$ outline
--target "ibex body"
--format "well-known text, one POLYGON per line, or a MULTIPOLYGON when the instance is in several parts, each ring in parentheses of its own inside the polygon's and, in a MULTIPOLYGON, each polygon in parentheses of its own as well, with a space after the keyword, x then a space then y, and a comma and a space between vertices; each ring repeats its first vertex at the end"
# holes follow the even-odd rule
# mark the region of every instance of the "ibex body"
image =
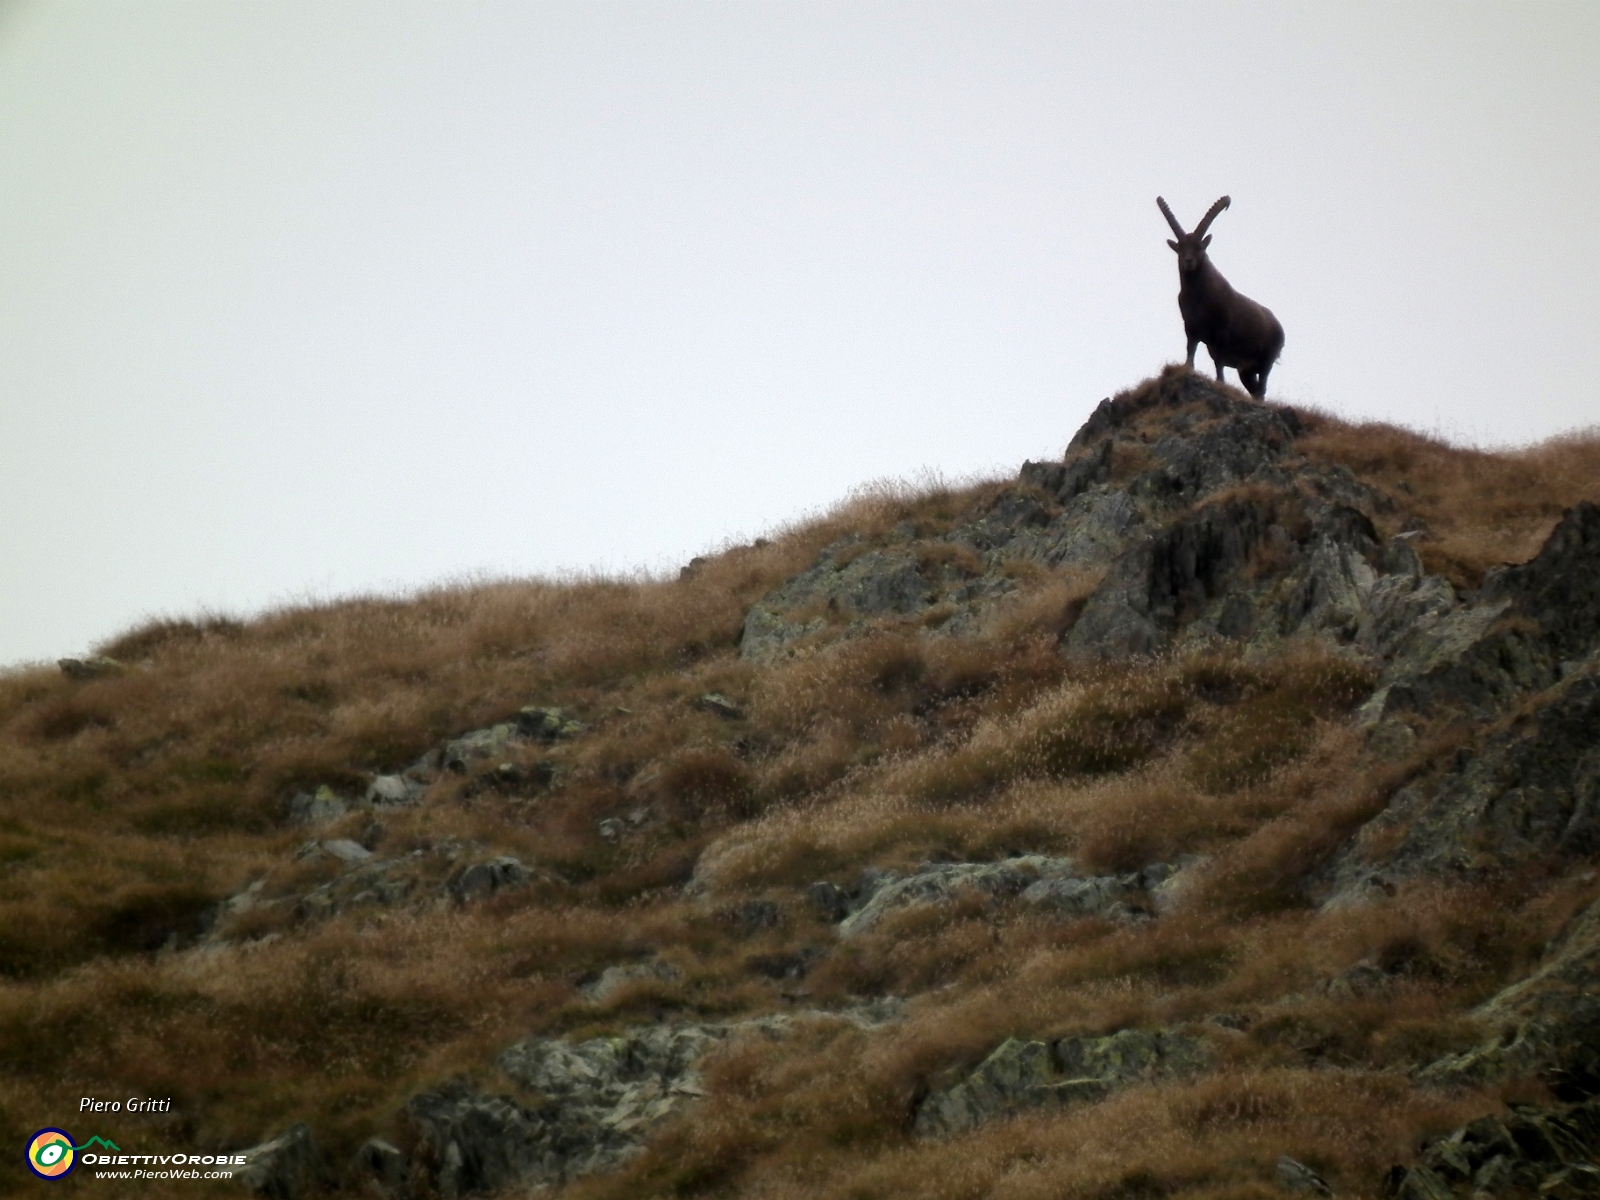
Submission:
POLYGON ((1180 278, 1179 304, 1187 337, 1187 365, 1193 370, 1197 345, 1204 342, 1214 362, 1219 382, 1223 380, 1225 367, 1235 367, 1244 387, 1258 399, 1265 394, 1267 376, 1285 344, 1282 326, 1267 308, 1236 292, 1212 263, 1205 252, 1212 238, 1206 233, 1211 223, 1232 201, 1225 195, 1211 207, 1192 233, 1185 233, 1163 198, 1158 197, 1158 206, 1178 237, 1167 242, 1178 255, 1180 278))

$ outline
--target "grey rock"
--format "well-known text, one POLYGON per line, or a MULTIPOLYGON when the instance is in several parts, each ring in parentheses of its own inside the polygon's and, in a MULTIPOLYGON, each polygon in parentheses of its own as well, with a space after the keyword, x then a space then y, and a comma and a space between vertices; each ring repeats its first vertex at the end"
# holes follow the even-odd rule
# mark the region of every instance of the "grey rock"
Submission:
POLYGON ((1077 878, 1057 876, 1042 878, 1028 886, 1021 894, 1020 899, 1023 904, 1060 915, 1078 917, 1095 915, 1127 917, 1134 912, 1126 902, 1143 890, 1138 875, 1077 878))
POLYGON ((1386 1180, 1384 1194, 1396 1200, 1451 1200, 1469 1187, 1473 1195, 1535 1194, 1552 1200, 1600 1195, 1600 1170, 1593 1162, 1600 1154, 1600 1102, 1591 1100, 1561 1110, 1512 1103, 1505 1116, 1484 1116, 1427 1145, 1416 1164, 1392 1168, 1386 1180))
POLYGON ((359 864, 365 862, 373 857, 372 852, 358 842, 348 839, 328 839, 317 844, 320 850, 348 864, 359 864))
POLYGON ((1384 1192, 1390 1200, 1454 1200, 1455 1193, 1437 1174, 1427 1167, 1418 1165, 1391 1179, 1384 1192))
POLYGON ((382 1196, 396 1200, 408 1194, 410 1172, 404 1154, 396 1147, 381 1138, 370 1138, 359 1147, 351 1161, 351 1173, 367 1182, 382 1196))
POLYGON ((479 762, 502 759, 510 747, 523 735, 517 723, 503 723, 484 729, 471 731, 447 742, 444 747, 441 760, 443 769, 463 774, 479 762))
POLYGON ((1381 682, 1380 694, 1365 713, 1370 721, 1396 711, 1427 711, 1445 704, 1483 717, 1492 716, 1518 695, 1550 687, 1568 673, 1563 664, 1580 662, 1600 649, 1600 506, 1585 501, 1567 512, 1533 560, 1493 572, 1469 607, 1429 620, 1430 611, 1415 614, 1409 627, 1400 619, 1392 648, 1393 661, 1381 682))
POLYGON ((1203 1042, 1174 1032, 1126 1030, 1106 1037, 1072 1037, 1053 1042, 1007 1039, 960 1083, 930 1093, 917 1108, 912 1125, 919 1136, 930 1137, 963 1132, 993 1118, 1040 1107, 1058 1107, 1101 1100, 1116 1088, 1144 1079, 1186 1075, 1205 1068, 1211 1058, 1203 1042))
POLYGON ((236 1175, 248 1188, 273 1200, 299 1200, 317 1187, 323 1173, 323 1164, 309 1126, 299 1122, 277 1137, 245 1150, 246 1164, 236 1175))
POLYGON ((563 1141, 554 1128, 556 1124, 546 1112, 528 1109, 509 1097, 485 1095, 458 1081, 411 1098, 405 1113, 420 1130, 436 1162, 435 1177, 438 1193, 447 1198, 501 1190, 526 1181, 563 1182, 563 1141))
POLYGON ((1381 865, 1366 862, 1357 843, 1342 851, 1331 866, 1326 908, 1358 902, 1375 888, 1390 892, 1399 882, 1422 875, 1457 874, 1493 869, 1547 855, 1580 858, 1600 851, 1600 742, 1593 731, 1600 728, 1600 669, 1572 673, 1488 737, 1477 754, 1463 753, 1453 768, 1438 777, 1421 779, 1398 792, 1374 827, 1394 825, 1405 829, 1398 845, 1381 865))
POLYGON ((788 619, 787 615, 758 603, 747 612, 740 636, 740 652, 742 657, 758 661, 768 661, 776 657, 797 642, 826 630, 829 625, 825 619, 817 617, 802 620, 788 619))
MULTIPOLYGON (((1004 537, 990 537, 988 560, 997 567, 1008 560, 1033 560, 1052 567, 1064 566, 1084 570, 1106 566, 1146 527, 1146 520, 1137 503, 1124 490, 1099 487, 1072 500, 1061 514, 1043 528, 1026 528, 1019 532, 1008 531, 1004 537)), ((971 539, 971 532, 962 530, 962 535, 971 539)))
POLYGON ((1288 1156, 1279 1156, 1276 1165, 1276 1176, 1281 1186, 1290 1191, 1310 1193, 1330 1197, 1334 1195, 1333 1190, 1324 1179, 1304 1164, 1288 1156))
POLYGON ((873 927, 888 913, 909 907, 947 903, 966 890, 974 890, 997 900, 1013 898, 1041 879, 1074 877, 1077 871, 1071 860, 1028 855, 992 863, 965 863, 927 864, 912 875, 886 883, 874 889, 862 905, 839 925, 840 936, 853 937, 873 927))
POLYGON ((1104 655, 1149 654, 1165 647, 1183 619, 1196 615, 1227 590, 1274 525, 1274 513, 1262 502, 1239 499, 1201 510, 1140 543, 1120 558, 1101 587, 1095 592, 1069 636, 1068 645, 1073 650, 1104 655))
POLYGON ((742 720, 745 716, 745 711, 724 695, 714 692, 701 695, 694 702, 694 707, 728 720, 742 720))
POLYGON ((380 775, 375 777, 365 793, 364 800, 367 805, 377 807, 407 805, 417 802, 427 789, 419 780, 403 775, 380 775))
POLYGON ((813 912, 820 919, 830 923, 839 923, 849 914, 849 898, 843 890, 831 882, 819 881, 811 884, 807 890, 807 898, 813 912))
POLYGON ((127 665, 113 658, 106 656, 92 656, 84 659, 66 658, 58 660, 58 667, 64 676, 77 681, 85 681, 119 675, 129 670, 127 665))
POLYGON ((293 823, 307 825, 320 825, 330 823, 345 815, 349 810, 349 804, 325 784, 317 788, 314 793, 300 792, 292 797, 288 805, 289 818, 293 823))
POLYGON ((626 830, 626 826, 623 820, 616 818, 605 818, 598 822, 597 827, 598 832, 602 839, 609 843, 615 843, 619 841, 626 830))
POLYGON ((487 900, 504 891, 526 885, 533 879, 533 872, 515 856, 501 856, 490 860, 470 864, 462 868, 452 877, 447 885, 450 894, 463 904, 487 900))
POLYGON ((814 962, 821 957, 821 951, 807 947, 792 953, 758 954, 747 957, 744 961, 745 968, 753 973, 775 981, 793 981, 805 978, 809 973, 814 962))
POLYGON ((762 931, 778 927, 782 919, 782 911, 775 901, 757 899, 743 902, 720 911, 717 915, 722 922, 740 936, 750 936, 762 931))
POLYGON ((440 1193, 453 1195, 560 1184, 593 1172, 615 1169, 637 1154, 656 1127, 702 1093, 697 1067, 707 1050, 738 1034, 784 1037, 796 1020, 843 1020, 866 1030, 901 1017, 903 1005, 883 1002, 843 1012, 767 1017, 726 1024, 667 1024, 635 1028, 620 1035, 575 1042, 537 1037, 515 1044, 499 1056, 498 1067, 509 1079, 541 1099, 531 1108, 509 1097, 484 1094, 457 1080, 413 1097, 405 1107, 438 1166, 436 1173, 440 1193))
POLYGON ((547 742, 567 739, 578 736, 587 731, 588 725, 568 716, 559 708, 529 706, 520 709, 516 723, 519 732, 526 737, 547 742))
POLYGON ((1420 1081, 1436 1085, 1478 1085, 1517 1075, 1542 1073, 1560 1095, 1575 1096, 1600 1092, 1600 901, 1581 912, 1556 941, 1543 964, 1530 975, 1499 992, 1474 1010, 1473 1015, 1497 1033, 1477 1047, 1436 1061, 1419 1072, 1420 1081))
POLYGON ((684 976, 679 969, 667 962, 657 960, 643 963, 613 965, 606 968, 593 981, 580 986, 579 991, 592 1003, 604 1004, 625 988, 640 982, 671 983, 679 982, 684 976))

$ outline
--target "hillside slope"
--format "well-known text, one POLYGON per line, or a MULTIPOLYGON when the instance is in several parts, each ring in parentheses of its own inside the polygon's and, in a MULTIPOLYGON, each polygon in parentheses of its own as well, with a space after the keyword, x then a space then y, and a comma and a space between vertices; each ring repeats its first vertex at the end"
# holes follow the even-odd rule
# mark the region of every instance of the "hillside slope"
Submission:
MULTIPOLYGON (((1269 404, 1177 368, 1101 404, 1060 459, 968 489, 867 493, 815 522, 690 563, 675 581, 497 584, 288 610, 253 621, 160 622, 128 633, 82 664, 0 675, 0 1127, 15 1146, 48 1125, 146 1154, 251 1152, 248 1182, 280 1198, 330 1191, 417 1197, 547 1189, 567 1197, 1242 1197, 1330 1187, 1340 1195, 1586 1194, 1600 1141, 1600 1004, 1600 437, 1576 437, 1499 455, 1269 404), (82 1097, 171 1099, 159 1111, 79 1113, 82 1097)), ((142 1196, 242 1192, 237 1181, 98 1183, 142 1196)), ((15 1155, 0 1164, 0 1189, 34 1182, 15 1155)))

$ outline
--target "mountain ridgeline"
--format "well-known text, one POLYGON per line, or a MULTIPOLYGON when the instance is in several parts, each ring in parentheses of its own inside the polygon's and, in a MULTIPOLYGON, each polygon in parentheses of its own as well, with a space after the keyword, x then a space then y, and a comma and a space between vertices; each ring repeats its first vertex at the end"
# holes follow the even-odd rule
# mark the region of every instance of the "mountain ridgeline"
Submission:
MULTIPOLYGON (((692 561, 676 579, 502 582, 288 609, 246 623, 217 617, 147 623, 78 660, 0 675, 0 1120, 16 1146, 47 1125, 145 1154, 248 1154, 234 1180, 140 1181, 138 1195, 465 1197, 1027 1198, 1600 1196, 1600 438, 1586 434, 1493 454, 1260 400, 1177 367, 1099 405, 1060 457, 972 487, 869 490, 822 518, 692 561), (82 1096, 166 1099, 84 1121, 82 1096)), ((19 1156, 0 1166, 0 1188, 31 1178, 19 1156)))

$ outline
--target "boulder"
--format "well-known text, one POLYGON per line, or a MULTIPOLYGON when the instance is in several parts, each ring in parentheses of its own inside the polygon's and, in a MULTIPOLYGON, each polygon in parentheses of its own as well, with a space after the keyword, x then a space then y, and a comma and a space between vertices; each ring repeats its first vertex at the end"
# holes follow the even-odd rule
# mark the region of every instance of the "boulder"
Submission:
POLYGON ((347 864, 354 865, 366 862, 373 857, 373 853, 358 842, 350 839, 328 839, 315 844, 321 851, 347 864))
POLYGON ((705 1052, 741 1033, 781 1038, 798 1019, 842 1021, 870 1029, 903 1016, 903 1005, 891 999, 840 1012, 772 1016, 724 1024, 676 1023, 637 1027, 614 1036, 575 1042, 538 1037, 512 1045, 497 1059, 500 1072, 539 1100, 528 1106, 508 1096, 487 1095, 460 1081, 452 1081, 413 1097, 406 1106, 434 1164, 438 1190, 445 1196, 560 1184, 593 1172, 615 1169, 637 1153, 655 1128, 703 1093, 697 1067, 705 1052))
POLYGON ((1334 1195, 1333 1190, 1321 1176, 1301 1162, 1285 1155, 1279 1157, 1276 1164, 1276 1176, 1280 1186, 1289 1191, 1307 1193, 1330 1197, 1334 1195))
POLYGON ((1559 1096, 1575 1100, 1600 1093, 1600 904, 1598 900, 1573 919, 1555 942, 1544 963, 1530 975, 1497 993, 1471 1014, 1496 1033, 1479 1046, 1431 1063, 1418 1074, 1422 1083, 1475 1086, 1518 1075, 1541 1074, 1559 1096))
POLYGON ((502 723, 488 728, 471 731, 447 742, 443 749, 441 764, 443 769, 464 774, 478 763, 503 758, 513 744, 523 736, 517 723, 502 723))
POLYGON ((1384 1194, 1388 1200, 1453 1200, 1457 1197, 1525 1194, 1551 1198, 1600 1196, 1600 1169, 1594 1162, 1600 1155, 1600 1101, 1591 1100, 1563 1109, 1512 1103, 1504 1116, 1484 1116, 1425 1146, 1417 1163, 1392 1167, 1385 1181, 1384 1194))
POLYGON ((1429 874, 1459 874, 1503 867, 1549 855, 1578 860, 1600 851, 1600 743, 1593 732, 1600 727, 1600 666, 1571 674, 1489 735, 1475 754, 1464 749, 1450 768, 1436 777, 1425 777, 1401 789, 1377 820, 1379 826, 1404 830, 1383 862, 1368 861, 1359 843, 1352 843, 1334 860, 1325 907, 1356 903, 1376 889, 1388 893, 1406 879, 1429 874))
POLYGON ((350 805, 326 785, 321 785, 313 792, 299 792, 290 799, 288 807, 289 818, 293 823, 307 825, 320 825, 330 823, 345 815, 349 811, 350 805))
POLYGON ((675 983, 683 978, 682 972, 670 963, 658 960, 649 962, 614 965, 606 968, 593 980, 580 986, 579 991, 592 1003, 603 1004, 629 985, 642 982, 675 983))
POLYGON ((1204 1068, 1210 1056, 1203 1042, 1172 1031, 1128 1030, 1104 1037, 1071 1037, 1052 1042, 1008 1038, 959 1084, 931 1092, 917 1108, 913 1123, 918 1136, 941 1136, 963 1132, 993 1118, 1041 1107, 1057 1107, 1100 1100, 1114 1089, 1144 1079, 1189 1074, 1204 1068))
POLYGON ((417 802, 427 789, 425 784, 405 774, 377 775, 368 787, 364 796, 364 802, 371 807, 381 807, 407 805, 417 802))
POLYGON ((568 716, 559 708, 529 706, 520 709, 516 722, 517 729, 525 737, 547 742, 568 739, 586 732, 588 728, 586 724, 568 716))
POLYGON ((457 871, 447 883, 447 890, 459 903, 468 904, 489 899, 506 890, 526 885, 533 877, 533 873, 516 856, 501 856, 488 860, 468 864, 457 871))
POLYGON ((383 1139, 374 1137, 369 1139, 360 1146, 351 1160, 350 1173, 367 1184, 386 1200, 398 1200, 409 1193, 410 1170, 404 1155, 399 1149, 383 1139))
POLYGON ((826 881, 819 881, 811 884, 807 890, 807 899, 814 914, 820 919, 831 924, 836 924, 844 919, 850 911, 850 900, 846 892, 833 883, 826 881))
POLYGON ((1428 711, 1445 706, 1490 718, 1518 696, 1552 686, 1600 648, 1600 506, 1584 501, 1566 513, 1532 561, 1493 571, 1469 606, 1428 620, 1429 613, 1418 613, 1412 621, 1397 620, 1389 667, 1364 715, 1372 722, 1394 712, 1428 711))
POLYGON ((73 680, 84 681, 119 675, 129 670, 127 665, 113 658, 101 655, 83 659, 65 658, 58 660, 58 667, 62 674, 73 680))
POLYGON ((1080 917, 1088 916, 1129 917, 1143 909, 1136 909, 1127 903, 1142 892, 1139 874, 1080 878, 1056 876, 1041 878, 1024 889, 1020 896, 1021 903, 1061 916, 1080 917))
POLYGON ((948 903, 964 892, 975 891, 997 900, 1013 898, 1041 879, 1076 877, 1076 867, 1070 860, 1027 855, 992 863, 950 863, 926 864, 916 872, 902 879, 896 879, 872 890, 862 904, 838 926, 841 936, 854 937, 873 927, 888 913, 909 907, 948 903))
POLYGON ((271 1200, 299 1200, 317 1188, 323 1174, 323 1163, 308 1124, 300 1123, 292 1126, 283 1134, 245 1150, 246 1166, 235 1175, 248 1187, 271 1200))
MULTIPOLYGON (((1038 912, 1068 918, 1095 916, 1123 919, 1147 914, 1149 893, 1171 877, 1176 868, 1161 863, 1121 876, 1082 876, 1071 859, 1024 855, 992 863, 929 863, 906 877, 874 873, 865 877, 857 890, 855 908, 839 921, 839 935, 852 938, 875 926, 886 914, 906 908, 949 903, 964 893, 976 892, 996 901, 1015 900, 1038 912)), ((834 913, 846 898, 838 889, 826 893, 817 889, 834 885, 812 885, 812 906, 834 913)))
POLYGON ((713 692, 698 696, 693 703, 695 708, 712 714, 727 720, 742 720, 745 716, 744 710, 724 695, 713 692))

